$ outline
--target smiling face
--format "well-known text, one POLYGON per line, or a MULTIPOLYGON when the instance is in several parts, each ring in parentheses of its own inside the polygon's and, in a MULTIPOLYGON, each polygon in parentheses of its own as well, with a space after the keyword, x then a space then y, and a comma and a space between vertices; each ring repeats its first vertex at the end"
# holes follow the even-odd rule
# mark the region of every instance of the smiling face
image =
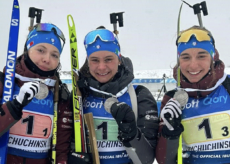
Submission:
POLYGON ((50 71, 56 69, 59 63, 60 58, 60 54, 57 48, 54 46, 50 44, 46 43, 40 43, 30 48, 28 52, 29 56, 32 61, 37 67, 43 71, 50 71))
POLYGON ((88 61, 89 71, 92 76, 98 81, 101 83, 105 83, 109 81, 114 77, 118 70, 118 66, 120 63, 117 55, 112 52, 108 51, 98 51, 93 53, 89 56, 88 61))
POLYGON ((182 52, 179 59, 180 67, 182 73, 191 83, 195 83, 199 81, 209 72, 211 65, 211 63, 212 59, 210 55, 206 50, 199 48, 189 48, 191 49, 187 49, 182 52))

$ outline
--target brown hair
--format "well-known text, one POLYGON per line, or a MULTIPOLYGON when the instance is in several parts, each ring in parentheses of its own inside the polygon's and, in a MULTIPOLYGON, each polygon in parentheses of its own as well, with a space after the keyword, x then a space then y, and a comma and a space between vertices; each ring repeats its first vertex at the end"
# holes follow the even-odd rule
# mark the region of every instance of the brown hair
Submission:
POLYGON ((80 69, 80 73, 84 76, 86 77, 90 77, 91 75, 89 71, 88 61, 87 56, 83 65, 80 69))

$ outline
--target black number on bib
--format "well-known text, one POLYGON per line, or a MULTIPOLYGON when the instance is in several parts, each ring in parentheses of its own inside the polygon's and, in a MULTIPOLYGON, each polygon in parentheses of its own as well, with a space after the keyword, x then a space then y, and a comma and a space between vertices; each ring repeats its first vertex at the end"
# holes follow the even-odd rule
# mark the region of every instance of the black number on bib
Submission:
POLYGON ((22 121, 23 124, 27 123, 28 127, 27 125, 27 134, 32 134, 33 132, 33 128, 34 116, 30 116, 32 115, 29 116, 26 118, 22 120, 22 121))
POLYGON ((46 128, 42 131, 44 132, 44 136, 48 135, 47 134, 48 129, 46 128))
POLYGON ((209 120, 208 118, 204 119, 203 120, 201 123, 201 124, 198 125, 199 129, 200 130, 204 128, 206 137, 208 139, 212 138, 211 131, 210 127, 209 120))
POLYGON ((229 134, 228 128, 229 127, 226 126, 222 127, 222 130, 226 133, 221 134, 224 136, 228 136, 229 134))
POLYGON ((102 138, 105 140, 109 139, 108 138, 107 132, 108 130, 107 131, 108 123, 106 122, 102 122, 101 124, 97 126, 97 130, 98 129, 102 128, 102 138))

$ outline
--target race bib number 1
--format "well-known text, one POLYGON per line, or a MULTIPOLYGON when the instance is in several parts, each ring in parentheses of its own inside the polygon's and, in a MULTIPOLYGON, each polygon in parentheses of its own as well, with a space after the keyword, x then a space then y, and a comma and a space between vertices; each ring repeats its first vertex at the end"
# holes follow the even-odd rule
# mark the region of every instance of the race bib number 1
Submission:
POLYGON ((94 121, 96 132, 96 136, 97 140, 104 140, 115 141, 119 139, 117 139, 118 133, 118 128, 117 124, 115 120, 99 119, 94 119, 94 121))
POLYGON ((230 136, 229 130, 230 126, 230 118, 229 114, 225 113, 220 113, 222 114, 217 114, 196 118, 186 120, 182 120, 182 123, 184 127, 183 138, 186 144, 200 143, 202 142, 219 140, 229 138, 230 136))
POLYGON ((51 133, 52 123, 52 119, 50 116, 46 115, 39 114, 27 112, 23 112, 23 116, 22 117, 10 130, 10 134, 15 135, 24 136, 26 137, 41 138, 45 139, 49 137, 51 133))

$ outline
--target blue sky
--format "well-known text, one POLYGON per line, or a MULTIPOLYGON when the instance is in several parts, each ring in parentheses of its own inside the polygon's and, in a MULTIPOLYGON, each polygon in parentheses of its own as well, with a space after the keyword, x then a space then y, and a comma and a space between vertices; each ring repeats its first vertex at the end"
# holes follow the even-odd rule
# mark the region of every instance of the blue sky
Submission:
MULTIPOLYGON (((64 32, 67 42, 61 55, 62 71, 70 71, 70 51, 68 37, 67 15, 71 14, 74 19, 77 33, 78 43, 79 64, 82 65, 85 59, 86 55, 83 44, 84 36, 90 31, 103 24, 108 29, 113 30, 113 26, 110 22, 109 15, 115 12, 124 12, 124 27, 118 28, 122 54, 131 58, 133 62, 135 70, 142 70, 165 69, 172 67, 176 62, 176 48, 175 44, 176 36, 178 11, 181 4, 181 0, 134 0, 130 1, 118 0, 86 0, 82 1, 72 0, 19 0, 20 8, 20 30, 18 46, 18 56, 22 54, 30 22, 28 15, 29 7, 34 7, 44 9, 42 16, 42 22, 47 22, 55 24, 64 32)), ((209 0, 207 4, 209 15, 204 17, 202 16, 204 26, 210 30, 214 36, 216 42, 216 46, 219 51, 221 59, 225 62, 226 66, 230 66, 229 54, 230 46, 230 1, 224 0, 213 1, 209 0)), ((9 34, 9 29, 12 7, 13 0, 0 1, 1 22, 0 43, 0 51, 1 55, 0 66, 1 71, 5 63, 7 51, 9 34)), ((184 4, 182 11, 181 20, 181 29, 185 29, 193 25, 198 25, 198 18, 193 14, 193 10, 184 4)), ((195 0, 186 0, 191 5, 202 2, 195 0)))

